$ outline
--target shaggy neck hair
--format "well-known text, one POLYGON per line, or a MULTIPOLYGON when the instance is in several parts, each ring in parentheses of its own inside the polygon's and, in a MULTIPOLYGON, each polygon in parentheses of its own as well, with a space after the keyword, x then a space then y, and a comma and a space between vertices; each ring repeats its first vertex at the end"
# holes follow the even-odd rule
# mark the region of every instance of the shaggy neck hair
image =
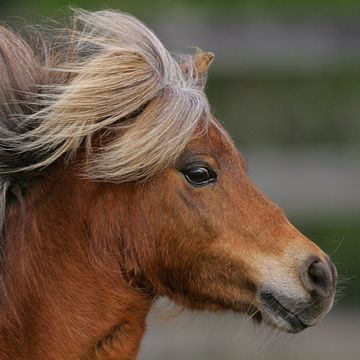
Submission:
POLYGON ((154 34, 140 21, 124 13, 108 11, 95 12, 75 11, 73 26, 50 40, 38 39, 35 44, 30 45, 19 36, 4 28, 0 28, 0 228, 3 221, 8 190, 12 182, 49 166, 60 158, 72 159, 81 146, 87 151, 87 160, 82 171, 82 176, 101 181, 126 182, 150 178, 174 162, 198 129, 201 121, 206 125, 211 120, 208 102, 203 91, 204 81, 196 66, 194 56, 172 56, 154 34), (93 138, 95 134, 113 134, 100 146, 93 138))

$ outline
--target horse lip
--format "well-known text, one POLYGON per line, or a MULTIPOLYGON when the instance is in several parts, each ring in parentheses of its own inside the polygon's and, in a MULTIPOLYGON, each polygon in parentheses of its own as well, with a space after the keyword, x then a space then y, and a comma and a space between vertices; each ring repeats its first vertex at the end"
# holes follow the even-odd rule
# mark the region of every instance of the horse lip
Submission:
POLYGON ((291 311, 281 304, 273 294, 269 292, 260 293, 260 299, 265 308, 273 314, 279 316, 288 323, 291 327, 290 332, 296 333, 301 331, 312 325, 306 324, 302 321, 298 315, 291 311))

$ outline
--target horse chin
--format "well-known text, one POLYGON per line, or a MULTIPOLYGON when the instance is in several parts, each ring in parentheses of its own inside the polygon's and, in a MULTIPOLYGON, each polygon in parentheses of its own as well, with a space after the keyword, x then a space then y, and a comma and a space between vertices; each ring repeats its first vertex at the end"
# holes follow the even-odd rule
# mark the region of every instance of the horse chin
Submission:
POLYGON ((297 311, 292 309, 290 311, 290 306, 281 298, 282 302, 279 301, 275 294, 267 291, 260 293, 258 297, 260 305, 259 305, 262 318, 265 322, 271 326, 279 329, 289 333, 298 333, 302 331, 307 328, 316 324, 314 321, 310 321, 304 317, 301 311, 297 311))

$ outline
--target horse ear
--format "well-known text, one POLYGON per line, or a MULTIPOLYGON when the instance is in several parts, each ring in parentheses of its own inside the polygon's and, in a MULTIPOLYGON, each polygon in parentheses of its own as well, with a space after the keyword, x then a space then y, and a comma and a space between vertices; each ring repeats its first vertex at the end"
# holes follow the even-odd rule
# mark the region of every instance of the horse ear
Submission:
POLYGON ((198 51, 194 56, 194 63, 197 74, 198 79, 200 87, 205 87, 207 79, 208 74, 208 70, 210 66, 214 59, 215 55, 211 52, 204 52, 198 51))
POLYGON ((212 52, 198 52, 194 57, 194 62, 196 70, 199 76, 207 76, 208 71, 209 67, 213 61, 215 56, 212 52))
POLYGON ((184 73, 187 74, 192 71, 192 76, 197 79, 198 85, 203 88, 205 87, 208 73, 208 70, 215 56, 212 52, 203 52, 199 49, 193 57, 193 71, 190 70, 188 64, 182 64, 181 67, 184 73))

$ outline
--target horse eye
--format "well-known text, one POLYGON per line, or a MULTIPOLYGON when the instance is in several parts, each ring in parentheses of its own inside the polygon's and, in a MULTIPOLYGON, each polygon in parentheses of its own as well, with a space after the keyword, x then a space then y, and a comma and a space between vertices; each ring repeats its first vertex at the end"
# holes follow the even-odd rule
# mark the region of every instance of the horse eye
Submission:
POLYGON ((214 171, 210 168, 205 166, 194 166, 190 168, 189 168, 184 171, 184 175, 186 179, 191 185, 196 186, 203 186, 216 181, 216 175, 214 171))

